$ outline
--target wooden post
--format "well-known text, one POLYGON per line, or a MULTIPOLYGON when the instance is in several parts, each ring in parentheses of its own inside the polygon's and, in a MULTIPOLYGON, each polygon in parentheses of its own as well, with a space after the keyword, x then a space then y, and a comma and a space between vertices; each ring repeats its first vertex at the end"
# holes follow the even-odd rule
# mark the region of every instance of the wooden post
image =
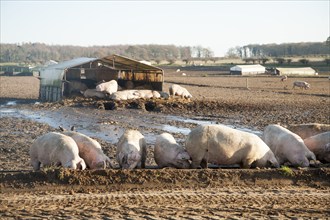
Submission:
POLYGON ((249 89, 248 84, 248 78, 246 78, 246 88, 249 89))

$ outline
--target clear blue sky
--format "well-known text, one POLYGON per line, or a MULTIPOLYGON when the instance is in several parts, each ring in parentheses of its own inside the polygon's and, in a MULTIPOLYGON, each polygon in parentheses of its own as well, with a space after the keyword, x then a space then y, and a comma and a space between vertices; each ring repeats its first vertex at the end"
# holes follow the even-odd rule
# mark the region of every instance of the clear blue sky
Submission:
POLYGON ((173 44, 179 46, 195 46, 200 45, 210 49, 218 56, 223 56, 230 47, 241 46, 252 43, 262 44, 271 43, 302 42, 316 42, 325 41, 330 34, 329 16, 330 12, 330 0, 320 1, 316 0, 310 1, 235 1, 27 1, 1 0, 1 43, 39 42, 49 44, 88 46, 99 45, 140 44, 173 44))

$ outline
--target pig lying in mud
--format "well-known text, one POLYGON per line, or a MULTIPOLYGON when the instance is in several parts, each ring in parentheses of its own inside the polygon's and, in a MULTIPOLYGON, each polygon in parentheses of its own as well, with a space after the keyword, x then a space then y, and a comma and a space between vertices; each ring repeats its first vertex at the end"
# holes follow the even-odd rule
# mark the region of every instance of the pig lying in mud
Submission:
POLYGON ((298 135, 303 139, 325 132, 330 131, 330 124, 309 123, 308 123, 304 124, 296 124, 288 125, 286 128, 292 132, 298 135))
POLYGON ((304 143, 303 139, 301 137, 285 128, 279 125, 269 125, 264 129, 263 138, 265 142, 271 149, 274 153, 278 161, 281 165, 287 162, 294 166, 301 167, 308 167, 310 164, 309 160, 316 160, 315 154, 311 152, 304 143))
POLYGON ((183 147, 176 143, 175 139, 174 138, 171 134, 167 133, 163 133, 163 134, 157 136, 154 151, 154 157, 155 161, 160 168, 167 167, 172 167, 186 169, 190 167, 190 165, 189 161, 190 157, 183 147))
POLYGON ((110 95, 110 99, 118 101, 125 100, 138 99, 139 97, 138 93, 137 95, 137 90, 122 90, 124 91, 119 91, 115 92, 110 95))
POLYGON ((36 139, 30 148, 30 152, 31 164, 35 171, 40 169, 40 165, 47 166, 62 166, 66 168, 80 169, 84 170, 86 167, 85 161, 79 156, 79 150, 77 145, 75 141, 71 137, 55 132, 50 132, 36 139))
POLYGON ((322 162, 330 162, 330 131, 328 132, 326 132, 312 136, 308 138, 304 139, 304 142, 307 147, 311 151, 315 154, 316 158, 322 162))
POLYGON ((89 169, 105 169, 108 163, 111 169, 112 166, 109 157, 106 156, 103 152, 100 144, 95 140, 81 133, 73 131, 67 131, 61 127, 59 128, 61 129, 63 134, 68 136, 72 138, 76 143, 79 149, 79 156, 84 159, 84 160, 86 164, 89 169))
POLYGON ((267 145, 257 136, 251 133, 241 131, 222 125, 200 125, 189 133, 186 139, 186 149, 192 160, 191 168, 196 168, 201 165, 202 168, 206 168, 208 162, 219 165, 230 165, 239 164, 242 168, 259 167, 280 167, 273 153, 267 145))
POLYGON ((117 146, 116 156, 117 162, 118 162, 120 167, 124 169, 145 168, 146 154, 146 142, 143 135, 138 131, 136 130, 126 130, 119 140, 117 146))
POLYGON ((148 99, 153 98, 160 98, 161 96, 161 95, 158 91, 152 90, 147 90, 143 89, 145 90, 138 90, 134 93, 140 98, 148 99))
POLYGON ((88 89, 84 91, 80 91, 82 95, 83 93, 84 97, 89 98, 97 97, 98 98, 106 98, 106 94, 102 92, 96 91, 96 89, 88 89))
POLYGON ((110 80, 112 81, 104 82, 103 82, 97 85, 96 87, 96 91, 103 92, 103 93, 111 95, 113 93, 118 91, 118 84, 116 80, 110 80))

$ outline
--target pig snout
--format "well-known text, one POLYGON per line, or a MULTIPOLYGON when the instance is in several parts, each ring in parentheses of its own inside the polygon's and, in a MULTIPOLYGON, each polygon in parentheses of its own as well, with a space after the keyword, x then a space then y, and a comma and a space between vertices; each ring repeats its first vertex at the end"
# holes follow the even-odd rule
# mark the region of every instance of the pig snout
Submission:
POLYGON ((190 165, 189 161, 183 160, 179 160, 181 161, 177 161, 177 167, 179 168, 186 169, 190 168, 191 164, 190 165))
POLYGON ((132 152, 127 155, 124 155, 122 158, 121 163, 122 169, 134 169, 138 164, 141 160, 141 156, 136 152, 132 152))
POLYGON ((188 169, 190 166, 190 162, 187 160, 190 160, 190 157, 188 153, 186 152, 180 152, 176 157, 176 167, 184 169, 188 169))
POLYGON ((268 167, 275 168, 279 168, 280 166, 278 162, 277 161, 273 161, 269 160, 268 163, 268 167))
POLYGON ((62 167, 69 168, 82 170, 86 169, 86 165, 84 160, 82 158, 79 162, 74 161, 70 161, 67 163, 62 165, 64 166, 62 167))

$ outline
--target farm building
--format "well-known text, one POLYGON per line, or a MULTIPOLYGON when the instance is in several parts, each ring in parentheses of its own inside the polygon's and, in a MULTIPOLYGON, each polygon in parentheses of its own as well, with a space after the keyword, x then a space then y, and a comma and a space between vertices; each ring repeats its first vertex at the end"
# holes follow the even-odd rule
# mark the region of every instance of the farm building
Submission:
POLYGON ((101 58, 90 58, 82 57, 48 66, 40 70, 40 91, 39 98, 43 101, 58 101, 66 97, 71 95, 72 90, 69 89, 69 85, 75 82, 84 84, 89 88, 95 88, 97 82, 104 81, 116 80, 119 86, 125 88, 126 83, 129 81, 133 83, 136 88, 138 86, 142 88, 148 87, 154 90, 162 91, 164 78, 164 73, 162 69, 149 65, 140 62, 129 58, 117 55, 111 55, 101 58))
POLYGON ((309 76, 313 76, 318 75, 316 71, 313 68, 309 67, 306 67, 302 68, 276 68, 275 70, 275 74, 278 75, 298 75, 309 76))
POLYGON ((230 74, 233 75, 250 75, 261 74, 265 74, 266 70, 265 67, 259 64, 255 65, 237 65, 230 68, 230 74))
POLYGON ((0 74, 3 74, 7 76, 32 76, 32 72, 30 67, 23 66, 11 65, 0 65, 0 74))

